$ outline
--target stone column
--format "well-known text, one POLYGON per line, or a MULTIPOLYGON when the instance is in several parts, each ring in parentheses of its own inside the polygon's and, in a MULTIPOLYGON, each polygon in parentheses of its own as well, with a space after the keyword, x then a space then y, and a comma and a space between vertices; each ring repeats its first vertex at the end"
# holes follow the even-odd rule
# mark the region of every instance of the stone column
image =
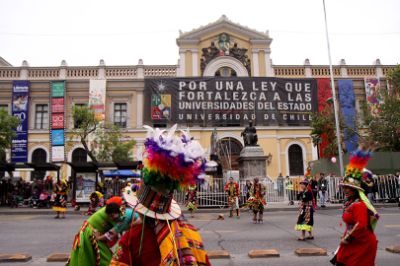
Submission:
POLYGON ((376 68, 376 74, 377 78, 381 78, 384 77, 383 72, 381 67, 381 63, 380 59, 376 59, 374 62, 374 64, 376 68))
POLYGON ((264 50, 265 54, 265 62, 266 76, 269 77, 273 77, 274 75, 274 71, 272 67, 272 63, 270 57, 271 50, 272 49, 268 48, 264 50))
POLYGON ((318 160, 318 151, 317 146, 313 145, 312 140, 312 138, 310 138, 312 155, 312 160, 318 160))
POLYGON ((28 72, 29 65, 27 61, 25 60, 23 60, 20 73, 20 79, 23 80, 27 80, 29 76, 29 70, 28 72))
POLYGON ((341 77, 348 77, 347 69, 346 64, 346 63, 345 59, 341 59, 340 62, 340 73, 341 77))
POLYGON ((143 125, 143 100, 144 102, 143 95, 143 91, 137 91, 136 96, 136 128, 141 128, 143 125))
POLYGON ((67 75, 67 64, 65 60, 62 60, 59 74, 59 79, 64 80, 66 79, 67 75))
POLYGON ((198 59, 198 49, 193 49, 191 50, 192 54, 192 76, 199 76, 199 72, 198 67, 199 64, 198 59))
POLYGON ((182 49, 180 49, 179 52, 180 58, 180 62, 178 76, 183 77, 185 76, 186 61, 185 58, 186 54, 186 50, 182 49))
POLYGON ((136 77, 139 79, 143 79, 144 77, 144 71, 143 60, 141 59, 138 60, 137 70, 136 77))
POLYGON ((253 67, 253 76, 258 77, 259 75, 259 59, 258 54, 259 50, 257 49, 252 49, 252 53, 253 67))
POLYGON ((304 65, 305 71, 305 75, 307 78, 311 78, 312 76, 312 72, 310 62, 308 58, 306 60, 305 58, 304 65))
POLYGON ((280 138, 278 138, 277 141, 277 153, 278 157, 277 155, 278 159, 278 173, 282 173, 281 157, 281 145, 280 138))
POLYGON ((100 59, 99 64, 98 79, 105 79, 106 75, 105 70, 105 63, 103 59, 100 59))

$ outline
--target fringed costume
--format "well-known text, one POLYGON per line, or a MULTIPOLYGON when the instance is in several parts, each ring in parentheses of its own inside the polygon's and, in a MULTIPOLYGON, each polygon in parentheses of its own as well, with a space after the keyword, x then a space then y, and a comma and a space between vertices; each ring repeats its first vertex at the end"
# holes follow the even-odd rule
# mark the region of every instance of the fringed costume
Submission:
POLYGON ((350 161, 346 168, 346 175, 341 185, 353 190, 354 194, 348 197, 345 203, 342 218, 346 226, 346 228, 337 252, 331 261, 334 265, 343 266, 356 266, 360 265, 367 266, 371 266, 375 265, 375 261, 377 250, 377 239, 374 232, 379 216, 379 215, 364 193, 362 186, 365 168, 371 155, 370 152, 359 149, 350 156, 350 161))
POLYGON ((167 132, 147 127, 148 135, 145 144, 145 156, 143 172, 143 182, 135 195, 124 193, 125 200, 140 216, 141 222, 133 225, 127 233, 123 235, 110 265, 118 265, 122 266, 133 265, 144 265, 148 266, 159 265, 210 265, 201 237, 198 231, 183 218, 180 207, 173 198, 174 189, 183 190, 190 186, 203 181, 203 175, 205 167, 204 151, 198 142, 192 140, 186 131, 180 137, 175 134, 176 125, 167 132))

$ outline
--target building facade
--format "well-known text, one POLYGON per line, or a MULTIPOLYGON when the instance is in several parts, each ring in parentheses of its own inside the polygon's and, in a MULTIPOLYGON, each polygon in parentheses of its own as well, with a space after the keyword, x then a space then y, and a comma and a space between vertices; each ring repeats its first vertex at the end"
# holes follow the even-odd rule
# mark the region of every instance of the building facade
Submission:
MULTIPOLYGON (((89 103, 94 96, 91 92, 96 80, 103 84, 104 100, 104 119, 121 127, 125 135, 137 141, 133 152, 135 159, 141 159, 145 135, 144 124, 163 127, 178 123, 180 128, 190 128, 191 134, 211 153, 211 133, 215 132, 217 151, 225 171, 238 171, 237 159, 244 144, 241 133, 250 120, 255 120, 259 143, 268 157, 267 176, 274 180, 279 174, 294 176, 302 175, 309 161, 318 159, 318 150, 311 142, 309 121, 312 111, 317 111, 321 101, 316 91, 329 77, 329 65, 311 65, 308 59, 301 65, 273 65, 271 58, 271 47, 272 39, 267 32, 259 32, 233 22, 223 15, 219 20, 194 30, 180 34, 176 41, 179 48, 179 60, 177 65, 145 65, 141 59, 137 65, 119 66, 109 66, 101 59, 98 66, 68 66, 64 60, 59 67, 34 67, 25 62, 19 67, 12 66, 0 57, 0 108, 13 112, 13 86, 19 81, 29 81, 29 98, 27 116, 27 162, 52 162, 52 125, 55 121, 51 99, 53 84, 61 81, 64 85, 64 114, 63 119, 65 144, 63 150, 65 163, 82 159, 82 147, 78 140, 69 139, 70 132, 74 130, 72 118, 72 106, 89 103), (313 106, 300 111, 286 112, 274 111, 282 118, 271 122, 274 112, 269 112, 277 106, 268 103, 270 99, 262 99, 262 90, 273 92, 275 84, 278 88, 281 81, 284 90, 293 85, 300 84, 306 94, 294 94, 280 103, 274 103, 286 107, 289 100, 295 104, 313 102, 313 106), (214 97, 210 106, 203 97, 214 97), (220 96, 219 91, 229 91, 229 96, 220 96), (237 104, 222 108, 224 102, 237 104), (170 94, 162 93, 165 86, 170 90, 170 94), (309 101, 304 99, 307 95, 307 89, 310 96, 309 101), (218 84, 224 84, 224 88, 218 89, 218 84), (250 107, 244 108, 246 100, 250 107), (188 92, 180 94, 177 90, 188 92), (195 107, 195 102, 199 102, 199 106, 195 107), (192 92, 197 94, 191 98, 192 92), (286 122, 292 118, 293 122, 286 122), (182 106, 177 107, 181 101, 182 106)), ((382 88, 386 86, 385 75, 394 65, 381 65, 378 58, 373 65, 346 65, 344 60, 333 66, 335 82, 340 95, 340 81, 350 81, 354 99, 353 106, 356 113, 361 114, 361 108, 368 100, 367 80, 377 80, 382 88)), ((68 176, 72 173, 68 164, 62 164, 62 176, 68 176)), ((25 178, 31 178, 27 173, 16 173, 25 178)), ((11 152, 6 156, 12 160, 11 152)))

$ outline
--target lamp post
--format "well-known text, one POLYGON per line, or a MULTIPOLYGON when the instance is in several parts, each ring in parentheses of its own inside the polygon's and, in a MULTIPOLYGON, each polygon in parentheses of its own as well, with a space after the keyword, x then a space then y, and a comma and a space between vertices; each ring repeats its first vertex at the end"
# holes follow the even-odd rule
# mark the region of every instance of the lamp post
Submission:
POLYGON ((328 32, 327 19, 326 13, 325 0, 323 0, 324 18, 325 22, 325 26, 327 43, 328 55, 329 59, 330 75, 332 94, 333 101, 334 107, 335 122, 336 128, 336 134, 338 150, 340 174, 342 178, 344 175, 343 159, 341 143, 340 130, 338 112, 338 106, 336 97, 336 93, 333 74, 333 70, 331 58, 330 47, 329 36, 328 32))

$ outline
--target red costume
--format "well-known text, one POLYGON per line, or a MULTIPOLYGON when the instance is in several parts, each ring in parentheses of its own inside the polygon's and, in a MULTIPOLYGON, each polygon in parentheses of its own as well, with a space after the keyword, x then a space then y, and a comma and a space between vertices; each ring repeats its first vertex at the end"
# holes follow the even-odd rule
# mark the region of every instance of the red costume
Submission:
POLYGON ((351 232, 351 233, 347 238, 348 244, 340 244, 340 246, 337 255, 337 263, 341 263, 347 266, 358 265, 366 266, 375 265, 375 259, 377 251, 377 240, 374 233, 371 228, 369 221, 369 216, 367 207, 364 202, 360 200, 356 200, 345 208, 342 218, 346 225, 346 230, 344 234, 345 236, 351 232))

